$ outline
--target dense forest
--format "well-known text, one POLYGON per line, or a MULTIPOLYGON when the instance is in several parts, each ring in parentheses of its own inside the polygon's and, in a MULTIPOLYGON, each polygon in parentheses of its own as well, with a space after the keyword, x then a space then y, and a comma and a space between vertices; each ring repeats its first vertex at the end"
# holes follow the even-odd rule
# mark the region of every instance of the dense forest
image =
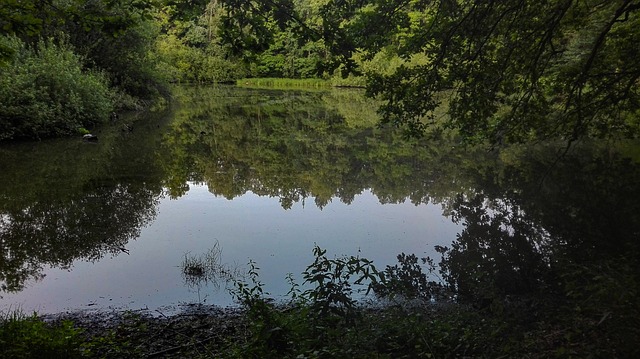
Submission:
POLYGON ((159 107, 169 95, 168 82, 230 82, 247 77, 321 78, 339 86, 366 86, 368 94, 381 100, 382 123, 402 127, 412 136, 432 135, 453 127, 468 142, 485 141, 495 145, 559 137, 570 143, 582 137, 634 137, 638 134, 640 59, 640 2, 631 0, 601 1, 597 0, 509 1, 425 0, 359 1, 313 0, 251 1, 225 0, 90 0, 10 1, 0 3, 0 103, 0 139, 39 138, 76 133, 113 117, 113 111, 159 107))

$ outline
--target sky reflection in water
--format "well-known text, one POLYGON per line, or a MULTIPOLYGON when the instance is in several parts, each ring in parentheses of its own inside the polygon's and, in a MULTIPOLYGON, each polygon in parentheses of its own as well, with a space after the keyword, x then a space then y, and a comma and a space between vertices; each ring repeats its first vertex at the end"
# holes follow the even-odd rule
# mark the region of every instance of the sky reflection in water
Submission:
POLYGON ((305 205, 298 203, 288 210, 284 210, 276 198, 262 197, 249 193, 231 200, 212 195, 205 186, 190 184, 190 192, 176 200, 165 198, 160 201, 157 218, 147 227, 143 229, 139 238, 126 245, 130 255, 122 253, 114 257, 106 257, 95 263, 76 262, 70 271, 55 269, 45 270, 46 277, 42 281, 29 283, 24 291, 16 294, 4 294, 3 307, 21 307, 24 311, 55 312, 72 309, 147 308, 151 309, 182 302, 201 302, 228 306, 234 303, 222 284, 219 289, 210 284, 199 289, 185 287, 179 266, 186 253, 204 253, 218 240, 222 249, 222 260, 226 265, 245 267, 250 258, 261 268, 261 278, 269 292, 276 296, 285 294, 289 289, 284 277, 290 272, 297 275, 312 261, 311 250, 315 243, 336 255, 357 254, 373 260, 380 267, 395 263, 395 256, 401 252, 434 255, 433 246, 437 244, 445 245, 455 237, 458 227, 442 215, 440 205, 416 205, 409 203, 381 205, 376 197, 368 191, 357 197, 350 206, 335 199, 321 210, 311 202, 305 205))

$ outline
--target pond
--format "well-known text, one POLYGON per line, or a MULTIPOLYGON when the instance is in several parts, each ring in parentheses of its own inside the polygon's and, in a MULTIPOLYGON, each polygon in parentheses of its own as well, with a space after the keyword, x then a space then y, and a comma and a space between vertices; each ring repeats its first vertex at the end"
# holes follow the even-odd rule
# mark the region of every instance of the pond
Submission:
POLYGON ((0 145, 0 311, 11 308, 46 313, 80 309, 164 308, 181 303, 234 304, 223 280, 189 281, 182 268, 185 258, 199 258, 215 248, 221 264, 233 271, 243 271, 251 259, 260 269, 260 278, 273 297, 281 298, 288 292, 287 274, 299 275, 313 259, 312 250, 315 245, 328 250, 329 256, 356 255, 373 260, 378 268, 395 264, 400 252, 439 259, 444 246, 448 248, 442 279, 450 281, 462 294, 486 280, 511 294, 551 284, 550 269, 558 263, 609 263, 638 252, 640 176, 637 145, 578 144, 565 153, 563 142, 490 151, 483 147, 462 146, 452 135, 410 140, 398 131, 378 128, 374 104, 354 89, 308 92, 220 87, 176 87, 174 104, 167 112, 124 116, 119 122, 95 131, 99 141, 90 143, 77 138, 0 145))

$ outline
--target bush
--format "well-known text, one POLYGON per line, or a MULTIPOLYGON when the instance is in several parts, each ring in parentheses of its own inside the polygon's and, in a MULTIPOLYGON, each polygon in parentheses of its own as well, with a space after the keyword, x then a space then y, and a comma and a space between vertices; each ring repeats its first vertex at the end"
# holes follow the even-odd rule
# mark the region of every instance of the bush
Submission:
POLYGON ((0 74, 0 140, 16 138, 29 138, 36 139, 71 134, 81 127, 91 127, 106 120, 113 108, 112 95, 105 77, 101 73, 84 71, 82 59, 76 55, 65 41, 57 43, 50 39, 38 41, 32 48, 15 37, 6 37, 2 40, 15 50, 15 54, 0 74))

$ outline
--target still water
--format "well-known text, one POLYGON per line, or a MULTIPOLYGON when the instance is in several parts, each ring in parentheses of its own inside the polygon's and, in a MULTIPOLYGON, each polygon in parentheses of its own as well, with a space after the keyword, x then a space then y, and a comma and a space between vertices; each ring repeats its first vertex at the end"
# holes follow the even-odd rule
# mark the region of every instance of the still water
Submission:
POLYGON ((242 271, 250 260, 256 262, 267 291, 277 298, 288 292, 287 273, 298 276, 311 261, 314 244, 326 249, 330 256, 357 255, 371 259, 379 269, 396 263, 396 256, 404 252, 438 259, 444 250, 441 277, 461 296, 479 297, 491 290, 507 296, 555 291, 559 283, 583 267, 596 274, 605 268, 618 276, 637 277, 640 227, 640 156, 637 144, 579 143, 566 152, 564 143, 548 143, 489 151, 483 147, 464 146, 448 135, 408 140, 401 132, 376 127, 375 105, 356 91, 339 90, 312 92, 248 89, 225 87, 176 87, 174 104, 167 112, 124 117, 120 122, 94 131, 100 141, 88 144, 77 138, 2 145, 0 151, 0 310, 14 308, 45 313, 76 309, 161 308, 181 303, 234 304, 223 282, 189 283, 180 268, 185 257, 201 255, 219 247, 223 265, 242 271))
POLYGON ((223 283, 190 286, 185 283, 180 266, 186 255, 198 255, 218 244, 223 264, 242 269, 250 259, 257 263, 267 290, 277 297, 288 292, 287 273, 300 274, 312 260, 311 251, 315 244, 335 255, 352 254, 366 257, 381 265, 395 263, 395 256, 402 252, 434 256, 433 245, 450 242, 459 227, 443 215, 442 206, 421 200, 411 202, 404 189, 397 193, 391 176, 388 185, 372 186, 387 175, 404 177, 407 173, 377 175, 374 170, 361 169, 370 165, 367 141, 379 141, 386 146, 392 144, 371 134, 361 138, 350 137, 370 130, 375 116, 359 93, 299 93, 228 88, 208 89, 178 89, 177 105, 168 113, 125 119, 133 130, 120 126, 98 130, 99 141, 95 144, 69 139, 2 146, 2 215, 0 224, 4 255, 0 267, 2 283, 2 309, 19 307, 26 311, 53 312, 76 309, 151 308, 186 302, 203 302, 229 306, 233 302, 223 283), (355 114, 350 128, 335 106, 345 106, 355 114), (362 158, 352 158, 354 149, 360 150, 362 158), (353 174, 370 176, 366 179, 350 178, 353 174))
POLYGON ((409 203, 381 205, 376 197, 369 192, 362 193, 351 205, 331 202, 321 210, 313 205, 296 205, 285 211, 276 199, 248 193, 232 200, 214 196, 203 185, 193 185, 185 195, 176 200, 165 197, 158 202, 156 218, 126 245, 129 254, 109 255, 94 262, 76 261, 69 270, 49 269, 42 272, 46 277, 37 282, 30 282, 22 292, 12 295, 4 295, 4 303, 45 312, 82 308, 156 308, 186 302, 199 302, 226 305, 233 303, 223 285, 204 285, 200 288, 186 286, 179 268, 185 254, 203 254, 217 242, 222 250, 222 259, 227 265, 244 266, 250 258, 261 268, 262 280, 267 284, 267 290, 276 296, 286 293, 289 289, 284 279, 288 273, 298 274, 312 261, 311 250, 314 244, 330 249, 334 254, 357 253, 381 263, 392 263, 395 259, 395 252, 422 253, 439 243, 428 238, 450 238, 455 235, 456 226, 442 217, 440 207, 425 205, 415 206, 409 203))

